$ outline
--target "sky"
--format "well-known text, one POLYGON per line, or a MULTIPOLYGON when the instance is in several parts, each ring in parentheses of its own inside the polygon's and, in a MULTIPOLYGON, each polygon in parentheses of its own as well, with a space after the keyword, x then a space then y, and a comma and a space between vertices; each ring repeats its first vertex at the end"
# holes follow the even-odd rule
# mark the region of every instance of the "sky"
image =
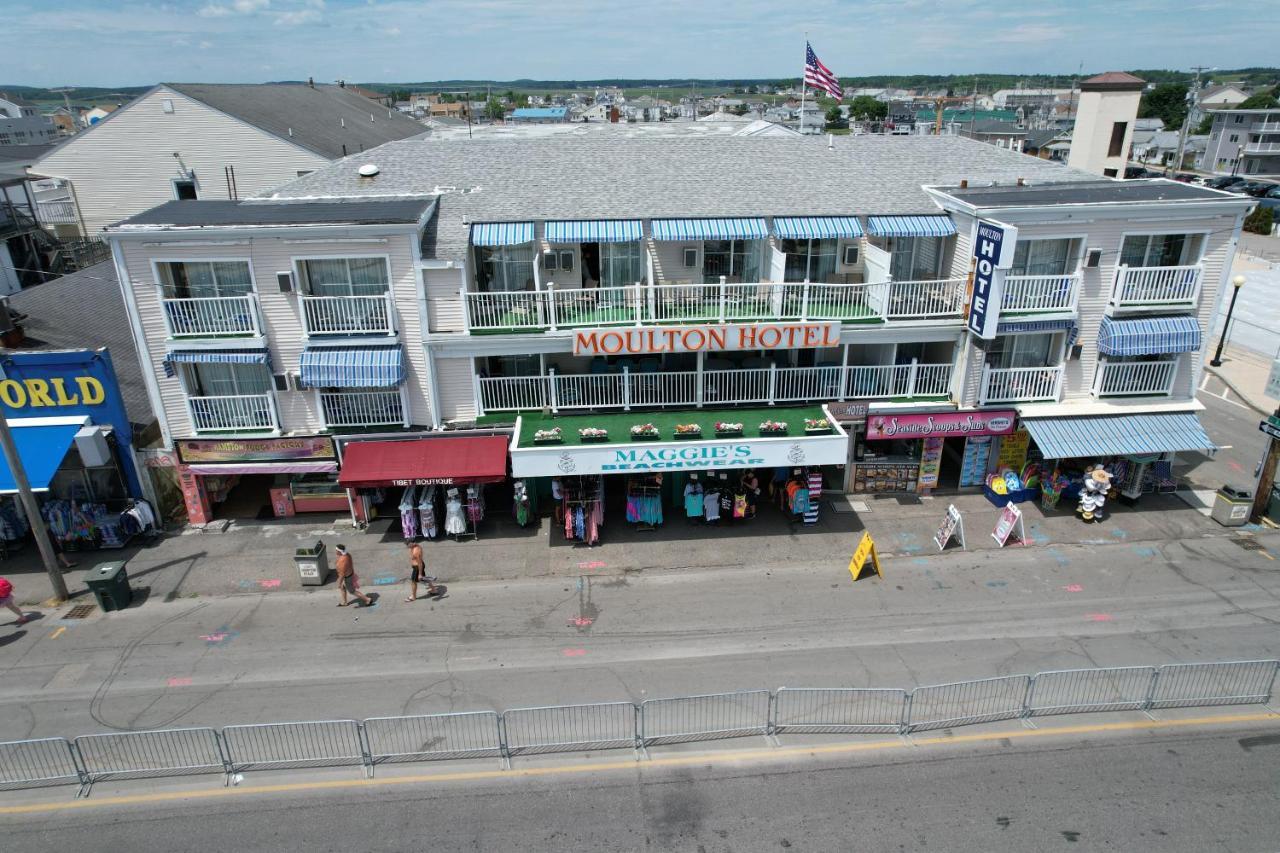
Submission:
POLYGON ((5 0, 5 36, 0 55, 0 84, 130 86, 162 82, 257 82, 315 77, 316 81, 403 82, 446 79, 777 78, 800 75, 806 31, 818 55, 837 75, 976 72, 1073 74, 1083 64, 1085 71, 1202 66, 1229 68, 1277 64, 1280 15, 1252 15, 1246 37, 1238 28, 1240 0, 1042 0, 1038 4, 969 0, 642 0, 204 0, 165 2, 124 0, 5 0))

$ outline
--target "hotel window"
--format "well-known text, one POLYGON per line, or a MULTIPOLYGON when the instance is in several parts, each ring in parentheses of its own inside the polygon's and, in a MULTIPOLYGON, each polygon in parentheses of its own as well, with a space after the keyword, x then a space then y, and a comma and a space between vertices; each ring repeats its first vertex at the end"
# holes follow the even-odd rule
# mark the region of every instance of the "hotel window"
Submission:
POLYGON ((248 262, 242 261, 175 261, 156 263, 165 298, 209 298, 242 296, 254 290, 248 262))
POLYGON ((1155 235, 1132 235, 1124 237, 1119 264, 1131 267, 1160 267, 1188 265, 1197 262, 1203 237, 1199 235, 1175 234, 1157 234, 1155 235))
POLYGON ((784 280, 788 282, 800 282, 805 281, 825 283, 831 281, 835 274, 838 254, 837 249, 837 239, 822 239, 794 240, 788 239, 782 241, 782 249, 786 256, 784 280))
POLYGON ((334 258, 301 260, 299 266, 306 294, 316 296, 375 296, 385 294, 389 288, 389 275, 385 258, 334 258))
POLYGON ((631 241, 616 243, 600 243, 600 274, 602 287, 621 287, 635 284, 645 278, 642 249, 640 242, 631 241))
POLYGON ((926 280, 934 280, 941 277, 943 254, 943 237, 894 237, 892 241, 890 274, 894 280, 903 281, 926 280))
POLYGON ((1013 262, 1009 274, 1013 276, 1036 275, 1059 275, 1071 272, 1078 253, 1079 241, 1070 239, 1046 239, 1042 240, 1020 240, 1017 245, 1013 262))
POLYGON ((987 350, 985 362, 990 368, 997 369, 1050 367, 1058 364, 1058 345, 1059 333, 1040 333, 1038 334, 1023 334, 999 336, 993 339, 987 350))
POLYGON ((703 275, 705 283, 717 283, 722 275, 730 282, 754 282, 759 280, 761 240, 708 240, 703 243, 703 275))
POLYGON ((523 244, 517 246, 475 247, 477 282, 481 291, 499 291, 504 292, 534 290, 534 253, 532 244, 523 244))
POLYGON ((1114 122, 1108 150, 1108 157, 1115 157, 1122 156, 1124 139, 1127 129, 1127 122, 1114 122))
POLYGON ((271 394, 273 386, 271 375, 266 365, 257 364, 214 363, 183 364, 184 383, 188 394, 194 397, 216 397, 257 396, 271 394))

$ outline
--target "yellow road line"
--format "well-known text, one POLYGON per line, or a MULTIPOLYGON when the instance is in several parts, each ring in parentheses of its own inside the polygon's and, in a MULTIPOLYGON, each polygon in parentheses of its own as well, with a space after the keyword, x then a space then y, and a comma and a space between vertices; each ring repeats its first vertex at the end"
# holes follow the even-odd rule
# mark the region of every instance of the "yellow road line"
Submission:
POLYGON ((51 639, 55 639, 62 635, 62 634, 66 632, 66 626, 59 626, 50 636, 51 639))
POLYGON ((1249 722, 1280 721, 1279 713, 1254 713, 1168 720, 1149 720, 1053 727, 1023 728, 1005 731, 952 736, 914 737, 910 740, 898 739, 829 745, 755 749, 653 758, 645 761, 627 760, 499 770, 461 771, 367 779, 347 779, 278 784, 241 788, 214 788, 192 791, 166 792, 0 807, 0 815, 32 814, 125 805, 153 804, 186 800, 220 798, 278 793, 370 788, 422 784, 520 778, 534 778, 598 772, 730 763, 767 759, 826 756, 918 747, 1130 731, 1139 731, 1228 725, 1249 722))

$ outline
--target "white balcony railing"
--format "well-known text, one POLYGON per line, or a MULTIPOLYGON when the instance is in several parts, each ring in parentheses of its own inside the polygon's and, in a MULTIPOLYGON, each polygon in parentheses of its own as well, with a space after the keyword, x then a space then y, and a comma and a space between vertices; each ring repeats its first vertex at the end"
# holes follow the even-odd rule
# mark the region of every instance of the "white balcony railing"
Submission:
POLYGON ((1064 367, 991 368, 983 365, 980 398, 980 404, 1032 402, 1055 402, 1059 400, 1064 367))
POLYGON ((1249 154, 1269 154, 1273 153, 1280 154, 1280 142, 1250 142, 1245 145, 1244 149, 1244 153, 1249 154))
POLYGON ((1172 392, 1178 364, 1178 359, 1141 362, 1124 362, 1110 363, 1103 358, 1099 363, 1092 392, 1099 397, 1140 396, 1169 396, 1172 392))
POLYGON ((36 212, 38 220, 42 223, 51 224, 79 224, 79 220, 74 202, 67 200, 52 200, 48 201, 36 201, 36 212))
POLYGON ((198 432, 278 432, 279 424, 273 398, 270 394, 258 395, 188 397, 188 406, 194 429, 198 432))
POLYGON ((865 284, 785 283, 640 283, 623 287, 577 289, 555 288, 533 291, 480 293, 460 290, 469 332, 521 332, 592 326, 730 322, 835 320, 846 322, 945 320, 960 321, 963 315, 964 279, 920 281, 890 281, 865 284))
POLYGON ((255 294, 247 294, 239 296, 186 298, 162 298, 163 313, 168 336, 172 338, 224 337, 241 337, 262 335, 262 328, 255 294))
POLYGON ((301 296, 302 314, 304 331, 307 336, 353 336, 376 335, 391 336, 395 334, 394 309, 391 294, 387 293, 370 296, 301 296))
POLYGON ((1038 314, 1075 311, 1080 278, 1078 273, 1062 275, 1037 275, 1007 276, 1004 280, 1004 287, 1001 309, 1002 313, 1038 314))
POLYGON ((478 377, 476 394, 482 412, 593 409, 630 409, 635 407, 764 404, 787 402, 879 398, 946 398, 950 391, 952 364, 911 364, 905 365, 784 368, 764 368, 646 373, 629 371, 606 374, 562 374, 551 371, 549 375, 533 377, 478 377))
POLYGON ((1166 310, 1180 308, 1194 308, 1199 297, 1203 269, 1197 264, 1193 265, 1157 267, 1129 267, 1122 265, 1117 268, 1110 300, 1112 310, 1166 310))
POLYGON ((326 428, 388 426, 408 426, 405 411, 403 395, 399 389, 368 391, 324 391, 319 393, 322 414, 326 428))

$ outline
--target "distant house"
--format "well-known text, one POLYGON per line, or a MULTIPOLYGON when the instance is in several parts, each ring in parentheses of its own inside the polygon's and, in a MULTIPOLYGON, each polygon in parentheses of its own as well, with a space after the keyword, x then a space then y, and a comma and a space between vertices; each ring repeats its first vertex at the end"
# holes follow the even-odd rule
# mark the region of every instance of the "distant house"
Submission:
POLYGON ((1070 146, 1070 134, 1057 129, 1042 129, 1028 130, 1023 138, 1022 147, 1022 153, 1048 160, 1065 162, 1070 146))
POLYGON ((0 147, 14 145, 22 146, 47 144, 54 141, 59 135, 58 130, 50 119, 40 114, 36 105, 32 102, 17 96, 0 92, 0 147))
POLYGON ((104 119, 120 107, 117 105, 101 105, 90 108, 84 111, 81 117, 83 125, 92 126, 104 119))
POLYGON ((31 175, 60 179, 68 185, 87 236, 97 236, 105 226, 173 199, 228 199, 256 195, 338 160, 387 142, 422 134, 425 129, 411 118, 377 104, 345 87, 303 85, 160 84, 83 132, 64 142, 30 167, 31 175))
POLYGON ((966 124, 956 125, 958 134, 1014 151, 1022 151, 1024 141, 1028 132, 1026 128, 1013 122, 996 120, 979 120, 966 124))
POLYGON ((65 107, 59 107, 47 115, 60 136, 72 136, 82 128, 77 114, 65 107))
POLYGON ((1213 109, 1231 109, 1237 107, 1249 97, 1249 93, 1239 86, 1228 84, 1209 87, 1202 90, 1197 100, 1201 108, 1208 110, 1213 109))
POLYGON ((568 109, 564 107, 521 107, 512 111, 507 120, 520 123, 562 123, 568 120, 568 109))

